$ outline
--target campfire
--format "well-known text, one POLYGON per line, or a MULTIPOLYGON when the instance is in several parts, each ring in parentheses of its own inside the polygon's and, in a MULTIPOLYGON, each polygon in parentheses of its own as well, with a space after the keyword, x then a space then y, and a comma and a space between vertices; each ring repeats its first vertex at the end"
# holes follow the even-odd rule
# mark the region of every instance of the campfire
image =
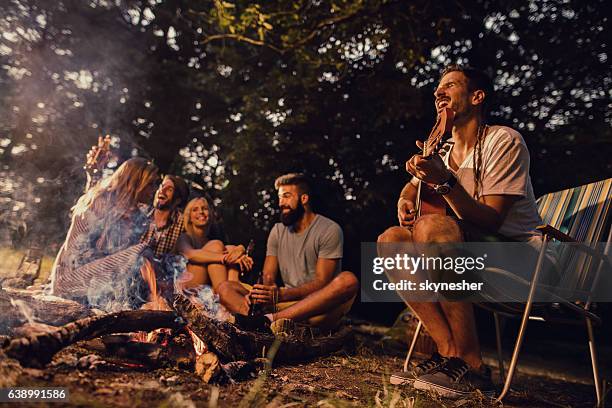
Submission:
MULTIPOLYGON (((270 366, 273 362, 265 358, 267 350, 276 350, 273 364, 284 364, 304 361, 340 350, 351 350, 354 346, 353 334, 347 327, 334 334, 317 337, 287 335, 277 339, 272 335, 241 331, 231 323, 212 318, 197 297, 186 294, 180 289, 166 296, 156 296, 141 309, 94 315, 94 311, 75 302, 44 295, 36 290, 3 288, 0 292, 0 306, 5 313, 0 318, 0 325, 4 330, 0 339, 0 387, 14 386, 17 382, 18 374, 28 368, 45 368, 48 364, 62 364, 54 359, 57 353, 77 342, 94 353, 76 360, 78 368, 93 368, 118 371, 142 371, 163 368, 173 368, 194 372, 204 383, 223 383, 252 377, 266 365, 270 366), (45 316, 44 321, 35 322, 30 316, 45 316), (29 322, 25 319, 23 309, 30 313, 29 322)), ((150 287, 157 289, 155 273, 148 275, 150 287)))

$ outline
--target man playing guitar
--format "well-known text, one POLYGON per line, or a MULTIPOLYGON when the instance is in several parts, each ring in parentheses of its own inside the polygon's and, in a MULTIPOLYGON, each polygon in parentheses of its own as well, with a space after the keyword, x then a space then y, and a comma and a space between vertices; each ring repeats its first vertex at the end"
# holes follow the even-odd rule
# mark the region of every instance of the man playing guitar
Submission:
MULTIPOLYGON (((406 169, 413 177, 402 190, 397 206, 400 226, 392 227, 379 236, 378 243, 398 242, 437 243, 467 241, 490 241, 492 236, 499 240, 524 241, 537 242, 539 235, 535 228, 540 222, 529 174, 529 154, 522 136, 513 129, 502 126, 489 126, 484 123, 486 104, 492 97, 493 86, 487 75, 474 69, 460 66, 449 66, 442 73, 439 84, 434 93, 436 110, 439 114, 447 108, 454 112, 451 146, 442 159, 437 153, 425 159, 422 154, 413 155, 406 164, 406 169), (442 197, 454 215, 435 214, 417 215, 416 203, 419 182, 428 183, 442 197)), ((435 391, 445 396, 457 398, 479 389, 484 395, 492 395, 494 391, 489 368, 483 365, 472 307, 471 303, 451 302, 428 303, 408 302, 436 343, 439 352, 407 373, 392 375, 392 383, 413 383, 416 388, 435 391)))

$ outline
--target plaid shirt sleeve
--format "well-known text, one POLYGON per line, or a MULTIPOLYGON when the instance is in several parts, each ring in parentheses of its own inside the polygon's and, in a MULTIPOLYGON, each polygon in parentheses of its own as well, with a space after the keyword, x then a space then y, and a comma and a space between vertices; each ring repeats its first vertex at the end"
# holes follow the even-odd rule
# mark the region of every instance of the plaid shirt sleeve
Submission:
POLYGON ((176 253, 176 244, 179 237, 184 230, 182 213, 176 209, 171 216, 170 224, 162 230, 160 235, 154 246, 155 256, 159 257, 164 254, 172 254, 176 253))

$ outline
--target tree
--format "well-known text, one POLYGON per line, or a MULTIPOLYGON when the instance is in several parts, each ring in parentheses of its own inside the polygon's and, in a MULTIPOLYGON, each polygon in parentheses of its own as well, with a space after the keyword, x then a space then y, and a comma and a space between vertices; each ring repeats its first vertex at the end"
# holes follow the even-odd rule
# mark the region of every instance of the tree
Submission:
POLYGON ((497 103, 491 120, 516 127, 524 136, 532 152, 532 177, 539 193, 610 176, 610 75, 606 49, 609 29, 603 1, 590 2, 541 0, 527 3, 515 1, 335 1, 189 1, 183 0, 102 2, 11 0, 0 22, 4 34, 0 43, 2 98, 2 182, 12 181, 12 191, 1 191, 8 209, 24 203, 13 215, 33 226, 46 219, 38 235, 61 241, 69 208, 82 188, 81 160, 88 147, 100 133, 112 133, 118 145, 118 161, 135 154, 153 157, 164 171, 182 174, 207 189, 219 204, 232 240, 243 242, 254 236, 263 250, 267 230, 278 215, 273 181, 281 172, 304 170, 318 182, 320 211, 343 224, 346 238, 346 267, 358 269, 359 241, 374 241, 378 233, 395 221, 395 199, 406 178, 403 162, 416 151, 414 141, 425 137, 433 123, 432 92, 439 71, 446 63, 459 62, 480 66, 496 77, 497 103), (26 191, 25 185, 32 185, 32 196, 16 198, 17 191, 26 191), (579 158, 568 167, 567 157, 579 158))

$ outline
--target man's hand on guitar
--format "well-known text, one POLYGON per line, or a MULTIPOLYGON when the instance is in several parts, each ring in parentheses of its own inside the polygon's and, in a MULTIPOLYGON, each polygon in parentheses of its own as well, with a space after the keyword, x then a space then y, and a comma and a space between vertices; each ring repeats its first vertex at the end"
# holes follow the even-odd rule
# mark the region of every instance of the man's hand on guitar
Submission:
MULTIPOLYGON (((441 157, 436 154, 431 156, 425 160, 421 154, 418 154, 411 157, 406 163, 406 171, 421 180, 430 184, 442 184, 448 180, 451 176, 451 174, 444 164, 441 157)), ((421 147, 422 143, 417 142, 417 146, 421 147)))
POLYGON ((413 202, 409 200, 404 198, 400 198, 398 202, 398 216, 399 224, 404 227, 412 227, 415 221, 416 215, 415 206, 413 202))

